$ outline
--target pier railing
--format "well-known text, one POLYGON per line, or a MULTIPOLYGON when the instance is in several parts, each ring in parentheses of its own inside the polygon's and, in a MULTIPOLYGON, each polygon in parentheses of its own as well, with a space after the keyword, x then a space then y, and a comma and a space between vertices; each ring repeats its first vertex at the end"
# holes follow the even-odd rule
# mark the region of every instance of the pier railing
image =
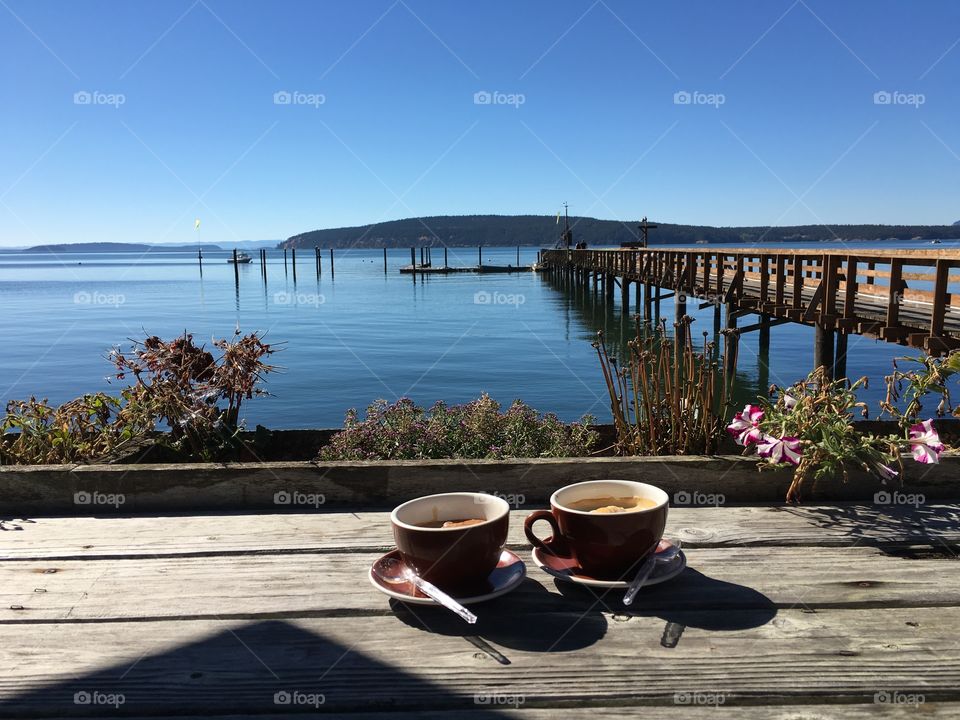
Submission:
MULTIPOLYGON (((952 250, 871 250, 861 253, 834 250, 824 251, 772 249, 724 249, 712 248, 593 250, 546 250, 541 253, 541 263, 545 268, 616 280, 625 291, 631 282, 658 288, 667 288, 687 296, 730 307, 846 333, 855 333, 940 354, 960 346, 960 270, 960 254, 952 250)), ((612 296, 612 284, 605 288, 612 296)))

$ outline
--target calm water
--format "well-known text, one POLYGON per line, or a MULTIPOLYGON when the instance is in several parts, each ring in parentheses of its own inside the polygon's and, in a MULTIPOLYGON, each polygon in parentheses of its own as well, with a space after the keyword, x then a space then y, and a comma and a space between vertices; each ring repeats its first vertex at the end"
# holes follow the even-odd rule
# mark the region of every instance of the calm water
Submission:
MULTIPOLYGON (((397 270, 411 259, 408 250, 389 251, 387 275, 383 270, 382 251, 336 251, 335 278, 329 273, 329 255, 324 253, 322 278, 316 279, 312 253, 303 252, 298 259, 296 284, 279 251, 270 251, 266 288, 257 263, 240 267, 239 293, 225 253, 207 253, 201 280, 194 253, 132 254, 0 254, 0 326, 5 340, 0 347, 0 398, 1 402, 36 395, 58 403, 88 391, 109 390, 106 352, 146 333, 169 337, 189 329, 198 339, 229 336, 238 325, 243 331, 265 331, 270 342, 284 344, 274 359, 284 370, 269 377, 270 397, 251 401, 244 414, 250 427, 257 423, 277 428, 339 426, 348 407, 364 408, 372 399, 409 396, 421 403, 469 401, 485 391, 506 405, 517 397, 571 421, 588 412, 607 422, 608 402, 591 339, 601 327, 616 345, 627 326, 617 304, 612 310, 586 293, 574 296, 556 288, 547 277, 531 273, 487 275, 461 274, 413 280, 397 270)), ((757 333, 743 337, 739 376, 748 395, 771 382, 792 383, 812 367, 813 329, 790 324, 772 328, 770 375, 760 377, 756 353, 757 333)), ((869 376, 874 383, 864 398, 874 403, 881 395, 882 376, 890 371, 892 359, 910 351, 852 335, 849 345, 848 374, 869 376)), ((516 264, 516 249, 484 249, 484 264, 516 264)), ((477 249, 450 249, 450 265, 476 265, 477 249)), ((693 330, 712 330, 712 310, 699 311, 693 302, 687 308, 698 319, 693 330)), ((523 248, 520 260, 525 265, 536 260, 536 248, 523 248)), ((662 304, 663 316, 673 319, 671 300, 662 304)), ((442 263, 442 250, 434 250, 434 264, 442 263)))

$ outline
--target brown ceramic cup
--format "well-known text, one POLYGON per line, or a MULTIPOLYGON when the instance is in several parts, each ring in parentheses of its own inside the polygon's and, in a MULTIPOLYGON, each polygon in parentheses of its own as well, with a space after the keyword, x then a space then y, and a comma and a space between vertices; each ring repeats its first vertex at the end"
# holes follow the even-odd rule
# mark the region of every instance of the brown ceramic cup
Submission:
POLYGON ((573 558, 585 573, 597 579, 608 580, 620 580, 631 576, 647 556, 654 551, 662 537, 668 513, 669 497, 663 490, 645 483, 620 480, 600 480, 577 483, 557 490, 550 498, 551 510, 536 510, 525 519, 524 528, 527 539, 542 552, 573 558), (582 500, 605 497, 622 497, 635 496, 653 500, 657 504, 651 508, 618 513, 595 513, 572 509, 567 505, 582 500), (533 533, 534 523, 545 520, 552 527, 553 535, 546 543, 533 533))
POLYGON ((488 576, 496 568, 507 538, 510 506, 504 499, 484 493, 455 492, 426 496, 403 503, 391 512, 391 522, 397 547, 405 563, 421 577, 448 592, 457 593, 482 589, 488 576), (482 523, 456 528, 440 528, 422 527, 425 523, 466 519, 483 519, 482 523))

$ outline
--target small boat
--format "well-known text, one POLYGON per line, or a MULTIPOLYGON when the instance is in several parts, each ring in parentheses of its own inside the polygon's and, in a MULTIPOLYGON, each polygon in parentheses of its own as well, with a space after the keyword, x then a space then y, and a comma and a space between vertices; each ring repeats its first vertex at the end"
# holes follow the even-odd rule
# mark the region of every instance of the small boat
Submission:
POLYGON ((229 257, 226 262, 232 264, 235 262, 238 264, 246 264, 252 262, 252 256, 244 252, 237 252, 235 260, 234 257, 229 257))
POLYGON ((942 241, 938 239, 933 239, 930 244, 939 245, 937 244, 942 244, 942 241))

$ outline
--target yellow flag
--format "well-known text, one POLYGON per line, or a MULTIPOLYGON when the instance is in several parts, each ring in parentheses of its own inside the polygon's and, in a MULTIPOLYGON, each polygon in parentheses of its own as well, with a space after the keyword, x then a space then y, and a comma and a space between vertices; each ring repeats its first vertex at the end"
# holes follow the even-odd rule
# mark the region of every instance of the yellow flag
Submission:
POLYGON ((560 216, 561 218, 561 214, 558 210, 556 221, 556 224, 559 224, 560 216))
POLYGON ((200 230, 199 229, 201 222, 199 218, 196 218, 195 221, 195 229, 198 230, 200 230))

